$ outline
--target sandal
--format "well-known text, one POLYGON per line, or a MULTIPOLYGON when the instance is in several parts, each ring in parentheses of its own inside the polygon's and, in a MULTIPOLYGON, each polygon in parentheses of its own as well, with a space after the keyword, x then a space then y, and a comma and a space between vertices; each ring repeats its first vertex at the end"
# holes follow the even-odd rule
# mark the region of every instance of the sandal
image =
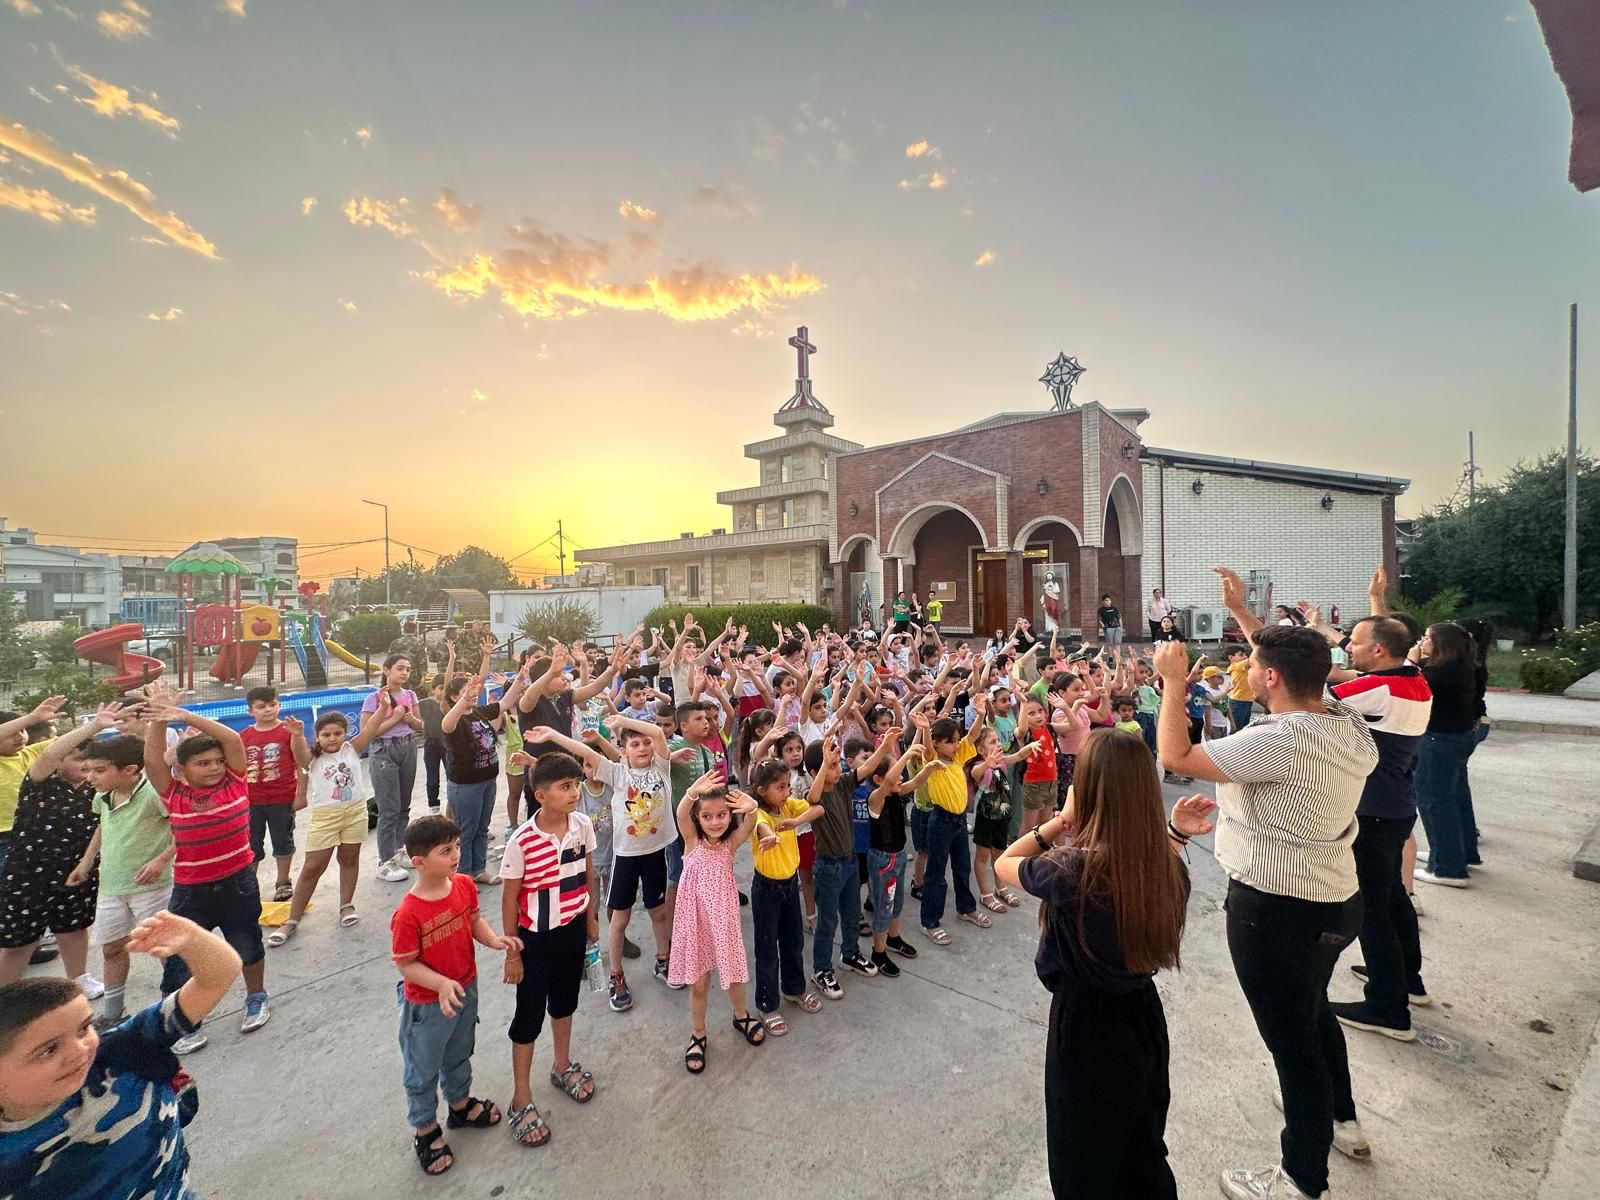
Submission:
POLYGON ((814 1014, 820 1011, 822 1007, 822 1001, 817 995, 808 992, 798 996, 784 996, 785 1000, 801 1008, 805 1012, 814 1014))
POLYGON ((558 1075, 554 1070, 550 1074, 551 1083, 562 1090, 574 1100, 581 1104, 586 1103, 593 1098, 594 1086, 592 1073, 583 1070, 579 1061, 571 1060, 567 1068, 558 1075), (589 1089, 584 1091, 585 1084, 589 1089))
POLYGON ((787 1022, 780 1012, 775 1011, 764 1014, 762 1019, 771 1036, 785 1036, 789 1030, 787 1022))
POLYGON ((270 947, 277 947, 281 946, 294 935, 300 922, 296 920, 288 920, 281 926, 271 932, 266 939, 266 944, 270 947))
POLYGON ((691 1041, 685 1053, 685 1067, 691 1074, 699 1074, 705 1070, 707 1057, 706 1053, 707 1041, 705 1035, 691 1036, 691 1041))
POLYGON ((759 1019, 747 1012, 743 1017, 734 1017, 732 1023, 750 1045, 757 1046, 765 1043, 767 1032, 765 1024, 759 1019))
POLYGON ((508 1117, 509 1132, 514 1141, 527 1148, 536 1148, 549 1142, 551 1133, 534 1103, 531 1102, 525 1106, 510 1113, 508 1117), (543 1131, 543 1136, 529 1141, 529 1135, 543 1131))
POLYGON ((499 876, 485 872, 480 874, 473 876, 474 881, 481 886, 498 886, 503 882, 499 876))
POLYGON ((413 1136, 413 1147, 420 1166, 424 1173, 431 1176, 441 1175, 449 1170, 454 1164, 453 1153, 448 1145, 442 1139, 442 1129, 436 1125, 426 1133, 413 1136), (449 1158, 450 1162, 436 1170, 432 1168, 441 1158, 449 1158))
POLYGON ((340 915, 339 920, 342 927, 349 928, 359 924, 360 918, 354 903, 340 905, 340 915))
POLYGON ((976 911, 968 913, 958 913, 958 919, 977 927, 986 929, 991 927, 992 921, 986 914, 976 911))
POLYGON ((1001 886, 997 886, 995 895, 1010 907, 1015 908, 1021 906, 1021 899, 1007 887, 1001 886))
POLYGON ((997 898, 993 893, 979 896, 980 903, 991 912, 1004 913, 1009 912, 1009 907, 1006 902, 997 898))
POLYGON ((466 1127, 487 1128, 499 1124, 502 1118, 502 1114, 492 1101, 468 1097, 460 1108, 450 1107, 447 1116, 448 1127, 454 1129, 466 1127), (476 1115, 468 1116, 474 1105, 478 1107, 476 1115))
POLYGON ((273 898, 274 902, 281 902, 291 900, 293 895, 293 884, 285 882, 275 884, 273 898))
POLYGON ((935 927, 923 927, 924 934, 935 944, 941 946, 950 945, 951 937, 942 927, 935 927))

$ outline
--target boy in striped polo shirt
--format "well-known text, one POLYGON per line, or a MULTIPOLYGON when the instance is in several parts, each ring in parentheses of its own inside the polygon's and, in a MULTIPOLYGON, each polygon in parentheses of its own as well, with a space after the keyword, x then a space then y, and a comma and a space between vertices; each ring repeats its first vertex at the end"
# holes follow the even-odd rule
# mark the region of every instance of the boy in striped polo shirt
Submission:
MULTIPOLYGON (((259 1029, 271 1017, 264 980, 264 946, 259 924, 261 905, 250 835, 250 802, 245 778, 246 754, 240 735, 225 726, 175 706, 171 687, 160 683, 152 688, 145 737, 145 774, 167 808, 176 850, 169 910, 208 930, 216 929, 240 956, 247 994, 241 1030, 246 1033, 259 1029), (166 762, 168 724, 188 724, 199 733, 178 742, 175 768, 166 762)), ((180 956, 173 956, 165 962, 161 989, 164 996, 176 992, 190 976, 180 956)), ((207 1039, 198 1027, 173 1045, 179 1055, 202 1048, 207 1039)))
POLYGON ((589 863, 597 846, 591 819, 576 810, 584 771, 576 759, 563 752, 542 754, 533 765, 528 783, 534 798, 534 816, 508 837, 501 867, 504 935, 518 940, 521 950, 508 950, 504 978, 517 987, 515 1012, 509 1030, 513 1060, 513 1094, 508 1118, 512 1136, 524 1146, 541 1146, 551 1135, 532 1098, 531 1077, 535 1044, 548 1011, 553 1037, 552 1083, 579 1103, 587 1103, 594 1094, 594 1076, 570 1057, 572 1016, 577 1006, 584 970, 586 947, 599 937, 597 881, 589 863))

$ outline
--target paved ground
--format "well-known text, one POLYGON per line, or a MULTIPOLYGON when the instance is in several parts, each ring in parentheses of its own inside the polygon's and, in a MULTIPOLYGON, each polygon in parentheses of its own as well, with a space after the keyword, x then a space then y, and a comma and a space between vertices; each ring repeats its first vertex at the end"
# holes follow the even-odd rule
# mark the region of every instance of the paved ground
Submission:
POLYGON ((1579 699, 1556 695, 1492 691, 1486 694, 1486 703, 1490 719, 1498 726, 1520 732, 1542 732, 1566 735, 1575 734, 1600 735, 1600 701, 1579 699))
MULTIPOLYGON (((753 1050, 736 1038, 722 997, 713 996, 709 1072, 693 1079, 680 1066, 688 1031, 687 993, 670 993, 634 971, 635 1011, 617 1016, 587 993, 576 1018, 576 1053, 600 1080, 595 1102, 581 1109, 546 1083, 547 1049, 541 1045, 535 1093, 555 1132, 549 1147, 522 1151, 501 1130, 454 1133, 459 1165, 439 1182, 421 1180, 406 1138, 385 927, 400 886, 376 882, 367 863, 359 897, 366 921, 353 932, 335 928, 332 881, 297 938, 268 959, 275 1018, 249 1039, 237 1033, 239 992, 211 1027, 211 1045, 188 1060, 201 1085, 201 1114, 190 1130, 200 1194, 219 1197, 514 1196, 736 1196, 763 1184, 793 1195, 842 1197, 928 1194, 1022 1199, 1046 1196, 1041 1081, 1047 997, 1030 968, 1036 927, 1029 907, 1000 918, 988 933, 952 923, 955 944, 945 951, 920 942, 923 954, 899 980, 845 978, 846 997, 813 1018, 795 1012, 792 1034, 753 1050)), ((1428 985, 1440 1004, 1419 1017, 1424 1039, 1408 1047, 1368 1035, 1349 1035, 1356 1094, 1376 1156, 1369 1166, 1335 1158, 1333 1194, 1357 1200, 1423 1195, 1561 1200, 1592 1195, 1599 1162, 1594 1115, 1600 1071, 1588 1072, 1586 1111, 1573 1102, 1600 1016, 1595 930, 1600 927, 1600 887, 1571 878, 1571 853, 1598 811, 1590 739, 1497 733, 1477 753, 1472 767, 1488 865, 1471 891, 1427 891, 1423 933, 1428 985)), ((1227 962, 1221 914, 1222 875, 1198 844, 1183 971, 1162 977, 1173 1046, 1169 1147, 1183 1196, 1213 1196, 1222 1166, 1272 1162, 1279 1126, 1270 1102, 1270 1069, 1227 962)), ((492 974, 498 957, 485 952, 475 1091, 508 1100, 510 991, 492 974)), ((130 1001, 152 996, 156 971, 137 963, 130 1001)), ((1355 998, 1358 984, 1340 965, 1334 997, 1355 998)), ((649 947, 648 925, 640 913, 631 932, 649 947)))

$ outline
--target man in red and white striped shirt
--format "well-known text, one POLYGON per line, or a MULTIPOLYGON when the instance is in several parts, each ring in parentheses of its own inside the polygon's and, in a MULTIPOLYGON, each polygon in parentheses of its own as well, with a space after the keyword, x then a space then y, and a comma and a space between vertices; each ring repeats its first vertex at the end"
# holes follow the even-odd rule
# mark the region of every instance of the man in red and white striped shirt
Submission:
MULTIPOLYGON (((218 723, 174 706, 170 686, 153 685, 145 738, 145 774, 167 807, 176 848, 170 911, 220 933, 240 956, 247 992, 242 1032, 258 1030, 271 1017, 264 980, 264 946, 259 926, 261 907, 250 840, 250 803, 244 776, 247 754, 238 733, 218 723), (199 732, 179 742, 175 750, 176 772, 166 762, 168 724, 186 724, 199 732)), ((190 976, 180 956, 167 958, 161 987, 164 995, 175 993, 190 976)), ((173 1046, 178 1054, 198 1050, 207 1040, 198 1028, 173 1046)))
POLYGON ((597 845, 591 819, 576 811, 584 772, 577 760, 562 752, 542 753, 537 760, 517 754, 531 770, 528 785, 534 796, 534 816, 508 837, 501 867, 504 934, 520 939, 521 950, 507 952, 506 981, 517 985, 516 1009, 508 1032, 512 1043, 514 1090, 508 1120, 513 1136, 526 1145, 539 1145, 550 1136, 532 1100, 531 1075, 535 1044, 548 1011, 553 1038, 552 1081, 580 1104, 593 1097, 594 1077, 570 1057, 572 1015, 577 1008, 587 946, 599 937, 597 878, 590 861, 597 845))

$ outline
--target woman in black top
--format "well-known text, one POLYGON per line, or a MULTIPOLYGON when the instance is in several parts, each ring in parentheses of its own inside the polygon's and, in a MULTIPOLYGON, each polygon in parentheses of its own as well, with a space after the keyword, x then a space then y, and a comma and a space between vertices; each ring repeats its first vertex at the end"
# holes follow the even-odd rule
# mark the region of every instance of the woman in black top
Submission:
POLYGON ((1069 809, 1013 843, 995 864, 1000 880, 1040 897, 1043 928, 1034 965, 1041 982, 1053 993, 1044 1073, 1049 1171, 1055 1196, 1177 1198, 1177 1189, 1168 1162, 1163 1131, 1170 1099, 1168 1035, 1153 975, 1158 969, 1177 966, 1189 887, 1188 874, 1179 854, 1190 836, 1211 832, 1214 801, 1199 795, 1179 799, 1170 824, 1164 819, 1161 788, 1153 760, 1140 737, 1116 729, 1091 733, 1077 759, 1069 809), (1056 840, 1070 833, 1071 843, 1056 848, 1056 840))
POLYGON ((1427 731, 1418 743, 1415 776, 1418 809, 1429 844, 1428 864, 1418 867, 1414 875, 1419 881, 1458 887, 1467 886, 1469 862, 1478 858, 1475 832, 1468 807, 1467 764, 1475 745, 1480 703, 1475 677, 1475 655, 1470 637, 1460 626, 1446 621, 1429 626, 1411 657, 1417 658, 1434 697, 1427 731))

